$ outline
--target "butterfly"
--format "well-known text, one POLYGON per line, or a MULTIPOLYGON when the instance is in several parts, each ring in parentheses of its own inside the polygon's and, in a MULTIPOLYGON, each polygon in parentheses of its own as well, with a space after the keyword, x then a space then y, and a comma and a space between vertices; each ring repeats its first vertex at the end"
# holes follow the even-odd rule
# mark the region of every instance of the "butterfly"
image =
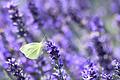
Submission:
POLYGON ((20 49, 20 50, 27 58, 32 59, 37 59, 42 53, 43 45, 44 47, 43 41, 43 39, 40 43, 38 42, 34 42, 23 45, 20 49))

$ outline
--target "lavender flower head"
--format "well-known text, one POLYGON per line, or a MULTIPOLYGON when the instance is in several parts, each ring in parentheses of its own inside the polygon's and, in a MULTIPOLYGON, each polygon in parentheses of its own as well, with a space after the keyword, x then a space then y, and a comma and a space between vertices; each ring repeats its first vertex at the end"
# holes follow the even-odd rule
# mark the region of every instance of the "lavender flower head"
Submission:
POLYGON ((66 77, 65 77, 67 73, 65 73, 65 70, 63 68, 63 63, 60 56, 58 48, 50 41, 47 41, 46 44, 46 49, 48 54, 49 52, 49 56, 50 55, 55 66, 54 67, 55 72, 53 73, 53 77, 54 76, 59 80, 64 80, 68 78, 66 77))
POLYGON ((7 70, 10 74, 15 76, 16 80, 28 80, 28 79, 21 66, 16 62, 15 58, 11 58, 9 59, 8 59, 7 63, 6 61, 7 65, 8 65, 7 70))
POLYGON ((59 56, 59 51, 57 47, 53 45, 54 44, 50 41, 47 41, 46 43, 46 47, 47 51, 50 55, 53 60, 55 60, 59 59, 60 55, 59 56))
POLYGON ((82 79, 85 80, 99 80, 99 74, 98 67, 92 63, 87 64, 89 65, 85 65, 84 70, 82 72, 82 79))

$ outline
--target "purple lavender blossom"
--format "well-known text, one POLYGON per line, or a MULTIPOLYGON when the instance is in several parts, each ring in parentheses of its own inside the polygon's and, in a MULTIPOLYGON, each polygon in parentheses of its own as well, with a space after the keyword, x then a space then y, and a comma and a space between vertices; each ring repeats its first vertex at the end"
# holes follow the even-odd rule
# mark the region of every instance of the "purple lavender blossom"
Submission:
POLYGON ((50 55, 55 64, 55 69, 58 70, 58 74, 57 75, 53 75, 55 76, 59 79, 57 80, 64 80, 62 74, 61 69, 63 65, 60 61, 60 56, 59 51, 55 45, 50 41, 47 41, 46 43, 46 47, 47 51, 50 55))
POLYGON ((22 13, 21 15, 16 5, 13 5, 12 2, 9 6, 8 4, 8 11, 10 16, 10 20, 11 19, 14 26, 16 26, 17 30, 17 34, 19 34, 16 36, 21 37, 23 37, 27 43, 28 41, 27 36, 29 39, 29 37, 33 40, 34 40, 32 35, 30 35, 32 34, 27 31, 25 26, 26 26, 22 17, 22 13))
POLYGON ((85 65, 85 66, 82 72, 82 76, 83 80, 99 80, 100 77, 98 67, 92 63, 88 63, 88 65, 85 65))
POLYGON ((51 41, 47 41, 46 44, 46 50, 48 54, 49 52, 50 57, 51 57, 53 62, 51 63, 53 63, 55 72, 53 72, 51 76, 53 76, 58 80, 66 80, 71 78, 67 75, 67 73, 63 67, 63 62, 61 57, 59 53, 59 51, 57 47, 57 46, 54 45, 51 41))
POLYGON ((6 62, 8 66, 7 71, 16 77, 16 80, 28 80, 25 73, 23 71, 22 67, 20 67, 20 66, 17 62, 16 64, 16 60, 13 58, 10 59, 9 58, 7 62, 6 62))

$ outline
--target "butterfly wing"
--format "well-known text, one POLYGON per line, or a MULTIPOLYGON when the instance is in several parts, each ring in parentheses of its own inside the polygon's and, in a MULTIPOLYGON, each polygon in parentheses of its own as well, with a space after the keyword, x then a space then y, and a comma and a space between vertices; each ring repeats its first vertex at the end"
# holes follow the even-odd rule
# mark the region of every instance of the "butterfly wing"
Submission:
POLYGON ((20 50, 27 58, 32 59, 36 59, 40 56, 42 48, 43 47, 42 42, 38 43, 34 43, 36 42, 32 43, 31 43, 23 45, 20 49, 20 50))

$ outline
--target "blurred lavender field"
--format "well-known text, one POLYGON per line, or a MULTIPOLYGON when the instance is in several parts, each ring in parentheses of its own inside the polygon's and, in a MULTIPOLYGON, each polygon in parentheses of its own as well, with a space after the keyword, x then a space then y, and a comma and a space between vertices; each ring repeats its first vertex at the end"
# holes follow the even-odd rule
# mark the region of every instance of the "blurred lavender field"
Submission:
POLYGON ((0 80, 120 80, 120 0, 0 0, 0 80), (29 59, 20 51, 20 47, 23 45, 36 42, 40 42, 44 39, 43 43, 43 47, 41 52, 39 58, 35 59, 29 59))

